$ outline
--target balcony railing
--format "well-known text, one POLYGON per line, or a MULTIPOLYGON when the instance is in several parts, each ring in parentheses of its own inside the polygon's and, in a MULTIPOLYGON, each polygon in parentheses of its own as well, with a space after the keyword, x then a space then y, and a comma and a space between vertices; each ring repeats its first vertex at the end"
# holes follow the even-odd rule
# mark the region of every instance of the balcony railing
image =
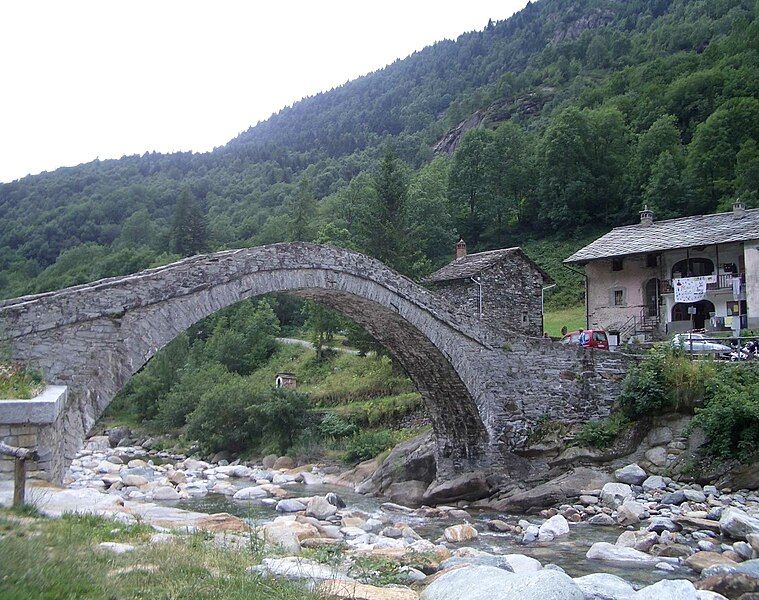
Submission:
MULTIPOLYGON (((732 288, 733 283, 732 282, 734 275, 730 273, 731 274, 721 274, 716 277, 716 281, 707 284, 707 290, 712 291, 732 288)), ((673 280, 660 280, 660 294, 674 293, 673 280)), ((738 275, 741 279, 742 283, 745 283, 745 275, 738 275)))

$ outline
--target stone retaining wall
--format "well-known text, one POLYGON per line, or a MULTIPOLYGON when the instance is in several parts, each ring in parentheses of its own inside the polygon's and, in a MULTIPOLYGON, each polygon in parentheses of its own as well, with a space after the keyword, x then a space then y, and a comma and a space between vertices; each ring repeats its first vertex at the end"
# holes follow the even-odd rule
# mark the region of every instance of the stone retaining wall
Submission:
MULTIPOLYGON (((40 395, 28 400, 0 400, 0 440, 11 446, 36 449, 39 455, 39 461, 27 463, 27 473, 29 477, 60 482, 65 468, 63 424, 64 408, 68 399, 67 387, 63 386, 48 386, 40 395)), ((13 479, 14 461, 12 457, 0 456, 0 480, 13 479)))

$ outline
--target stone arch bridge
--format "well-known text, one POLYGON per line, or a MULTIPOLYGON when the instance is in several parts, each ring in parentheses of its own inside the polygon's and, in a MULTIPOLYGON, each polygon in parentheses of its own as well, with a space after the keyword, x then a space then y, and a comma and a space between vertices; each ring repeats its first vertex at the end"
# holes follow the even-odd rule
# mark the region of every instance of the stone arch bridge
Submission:
POLYGON ((507 466, 540 418, 580 421, 607 415, 625 367, 621 356, 565 347, 551 341, 495 331, 473 317, 460 313, 432 292, 365 255, 332 247, 298 242, 227 251, 198 256, 136 274, 0 302, 0 339, 10 347, 14 358, 41 369, 50 383, 68 386, 68 394, 55 421, 40 426, 34 441, 41 454, 40 475, 57 481, 112 398, 155 353, 198 320, 244 299, 274 292, 284 292, 321 302, 356 321, 381 343, 406 370, 428 407, 437 441, 438 477, 472 468, 507 466))

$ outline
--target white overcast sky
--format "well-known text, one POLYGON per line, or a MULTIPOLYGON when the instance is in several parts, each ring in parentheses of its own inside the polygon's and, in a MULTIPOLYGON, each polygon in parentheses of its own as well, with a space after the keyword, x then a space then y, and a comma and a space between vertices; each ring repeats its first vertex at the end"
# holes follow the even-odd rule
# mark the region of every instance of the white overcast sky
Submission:
POLYGON ((527 0, 384 0, 371 2, 356 0, 287 1, 169 0, 0 0, 0 182, 65 166, 148 151, 208 150, 221 145, 245 129, 304 96, 323 91, 381 67, 441 39, 484 27, 489 19, 502 20, 525 6, 527 0))

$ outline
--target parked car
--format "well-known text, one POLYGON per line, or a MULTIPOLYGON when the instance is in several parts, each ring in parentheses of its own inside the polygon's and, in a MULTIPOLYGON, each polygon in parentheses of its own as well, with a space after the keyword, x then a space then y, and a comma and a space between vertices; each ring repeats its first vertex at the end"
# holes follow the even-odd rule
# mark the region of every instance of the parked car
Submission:
POLYGON ((604 330, 596 329, 591 329, 587 330, 578 330, 567 334, 562 338, 561 343, 564 344, 579 345, 585 348, 593 348, 607 350, 609 349, 608 337, 604 330))
POLYGON ((704 334, 694 333, 681 333, 674 336, 671 342, 672 346, 676 348, 680 348, 687 352, 691 352, 695 354, 729 355, 733 350, 730 346, 709 340, 704 334))

